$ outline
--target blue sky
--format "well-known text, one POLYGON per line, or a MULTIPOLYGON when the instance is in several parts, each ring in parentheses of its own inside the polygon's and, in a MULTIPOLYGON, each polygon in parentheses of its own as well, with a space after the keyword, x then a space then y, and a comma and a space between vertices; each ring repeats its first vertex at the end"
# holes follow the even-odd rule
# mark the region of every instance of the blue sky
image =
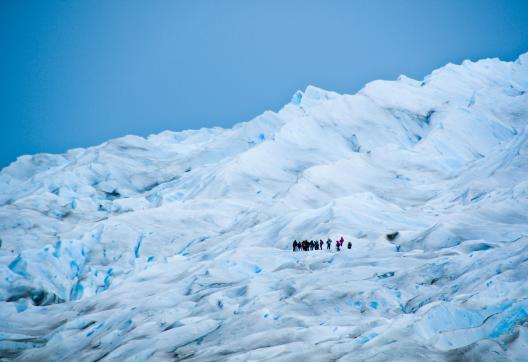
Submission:
POLYGON ((53 1, 13 1, 0 1, 0 167, 4 167, 20 155, 41 152, 59 153, 71 148, 95 145, 111 138, 129 134, 146 135, 167 129, 174 130, 215 126, 228 127, 238 122, 248 120, 268 109, 276 110, 289 101, 293 93, 309 84, 344 93, 354 93, 371 79, 395 79, 400 73, 420 79, 432 70, 449 62, 490 57, 512 60, 528 49, 528 1, 483 0, 475 1, 360 1, 235 0, 213 1, 123 1, 119 0, 53 1))

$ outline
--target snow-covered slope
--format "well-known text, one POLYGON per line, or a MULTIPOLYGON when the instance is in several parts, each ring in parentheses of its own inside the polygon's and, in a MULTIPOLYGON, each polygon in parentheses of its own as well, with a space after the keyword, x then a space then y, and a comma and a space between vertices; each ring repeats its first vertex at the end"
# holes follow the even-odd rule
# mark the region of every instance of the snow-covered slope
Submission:
POLYGON ((140 137, 128 136, 86 149, 75 149, 61 155, 24 156, 0 172, 0 357, 28 361, 61 360, 276 360, 433 361, 471 359, 526 361, 528 350, 528 52, 512 63, 493 59, 444 66, 420 82, 401 76, 397 81, 373 81, 355 95, 341 95, 310 86, 277 113, 269 112, 231 129, 205 129, 140 137), (292 240, 339 238, 353 241, 353 250, 291 252, 292 240), (398 231, 397 239, 388 241, 385 234, 398 231))

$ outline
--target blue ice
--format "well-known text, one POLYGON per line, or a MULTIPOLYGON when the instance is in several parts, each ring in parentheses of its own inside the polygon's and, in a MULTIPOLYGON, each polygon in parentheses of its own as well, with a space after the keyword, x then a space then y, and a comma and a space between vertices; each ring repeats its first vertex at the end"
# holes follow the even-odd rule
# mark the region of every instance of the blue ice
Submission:
POLYGON ((502 335, 507 333, 515 327, 515 325, 519 324, 523 321, 528 320, 528 314, 524 307, 525 306, 518 306, 511 309, 501 321, 492 330, 489 335, 492 338, 496 338, 502 335))
POLYGON ((138 238, 137 243, 134 249, 134 254, 137 259, 139 256, 141 245, 145 234, 141 233, 138 238))
POLYGON ((70 263, 70 269, 73 277, 77 277, 79 275, 80 269, 77 263, 76 262, 72 260, 70 263))
POLYGON ((368 334, 364 336, 362 336, 360 337, 359 342, 362 344, 364 344, 371 340, 377 336, 378 336, 378 333, 373 332, 368 334))
POLYGON ((27 299, 23 298, 20 298, 16 303, 16 311, 19 313, 25 311, 28 307, 28 303, 27 299))
POLYGON ((59 238, 56 243, 54 247, 55 251, 53 252, 53 256, 55 256, 57 258, 61 257, 60 256, 60 252, 62 244, 62 242, 59 238))
POLYGON ((18 255, 8 266, 9 269, 15 273, 19 275, 27 278, 29 276, 26 270, 27 266, 26 262, 24 261, 20 255, 18 255))
POLYGON ((292 103, 297 105, 300 104, 302 99, 303 95, 302 91, 298 90, 292 97, 291 103, 292 101, 292 103))
POLYGON ((83 293, 83 288, 81 284, 79 283, 78 283, 71 289, 70 294, 70 300, 78 300, 82 297, 83 293))

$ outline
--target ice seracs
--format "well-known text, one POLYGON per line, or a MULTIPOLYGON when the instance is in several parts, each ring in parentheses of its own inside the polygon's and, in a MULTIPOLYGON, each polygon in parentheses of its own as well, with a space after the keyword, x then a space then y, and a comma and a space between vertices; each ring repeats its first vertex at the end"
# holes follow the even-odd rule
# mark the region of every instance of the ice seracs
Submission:
POLYGON ((280 112, 269 112, 229 129, 216 128, 177 132, 167 131, 147 137, 127 136, 90 148, 72 150, 62 155, 23 156, 0 172, 0 357, 24 360, 249 360, 346 360, 391 361, 479 359, 522 361, 528 353, 528 235, 528 135, 528 52, 513 62, 488 59, 440 68, 420 82, 401 75, 396 81, 372 81, 355 95, 342 95, 310 86, 296 93, 280 112), (353 242, 352 250, 292 253, 291 241, 342 237, 353 242), (397 231, 399 236, 388 241, 386 234, 397 231))

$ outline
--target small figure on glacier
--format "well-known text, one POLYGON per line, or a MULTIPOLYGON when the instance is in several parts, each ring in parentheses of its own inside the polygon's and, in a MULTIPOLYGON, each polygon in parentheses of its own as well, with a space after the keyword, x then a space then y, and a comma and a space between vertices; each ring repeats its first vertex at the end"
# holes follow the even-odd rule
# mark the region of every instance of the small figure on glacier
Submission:
POLYGON ((296 252, 298 248, 298 244, 296 240, 294 240, 293 243, 293 252, 296 252))
POLYGON ((348 245, 348 249, 351 249, 352 247, 352 242, 349 241, 347 247, 348 245))
POLYGON ((308 246, 309 244, 307 240, 303 240, 302 245, 303 252, 304 251, 308 251, 308 246))
POLYGON ((336 240, 335 244, 336 242, 336 250, 339 251, 340 251, 340 240, 336 240))
POLYGON ((308 247, 310 247, 310 251, 314 250, 314 243, 312 239, 310 242, 310 246, 308 247))
POLYGON ((320 246, 320 250, 323 250, 323 247, 324 243, 322 239, 321 238, 319 242, 320 246))
POLYGON ((326 243, 327 243, 327 250, 330 250, 331 248, 332 241, 329 237, 326 243))

